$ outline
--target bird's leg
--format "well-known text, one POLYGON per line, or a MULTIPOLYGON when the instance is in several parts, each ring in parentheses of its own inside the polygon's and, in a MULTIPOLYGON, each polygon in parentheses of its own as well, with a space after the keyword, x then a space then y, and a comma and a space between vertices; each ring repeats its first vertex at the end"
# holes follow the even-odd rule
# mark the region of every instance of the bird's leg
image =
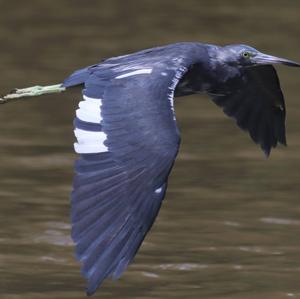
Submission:
POLYGON ((2 97, 0 97, 0 104, 5 103, 11 100, 14 100, 25 97, 30 97, 39 96, 45 94, 53 93, 57 93, 65 91, 66 88, 61 84, 55 84, 57 85, 41 86, 36 86, 20 89, 15 89, 10 93, 2 97))

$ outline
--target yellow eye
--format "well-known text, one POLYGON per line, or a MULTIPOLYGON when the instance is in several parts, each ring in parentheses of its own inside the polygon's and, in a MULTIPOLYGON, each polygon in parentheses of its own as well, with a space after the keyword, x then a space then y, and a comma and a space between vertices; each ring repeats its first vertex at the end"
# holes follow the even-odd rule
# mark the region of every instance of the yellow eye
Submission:
POLYGON ((242 53, 242 56, 245 58, 250 58, 251 56, 250 52, 245 51, 245 52, 242 53))

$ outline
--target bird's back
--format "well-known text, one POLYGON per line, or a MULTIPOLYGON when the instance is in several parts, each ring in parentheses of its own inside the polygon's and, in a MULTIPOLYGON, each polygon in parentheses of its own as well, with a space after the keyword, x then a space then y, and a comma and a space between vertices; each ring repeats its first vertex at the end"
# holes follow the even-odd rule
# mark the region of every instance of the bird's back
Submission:
POLYGON ((160 47, 155 47, 129 54, 106 59, 97 64, 80 69, 76 71, 64 80, 63 84, 66 88, 82 84, 84 84, 91 74, 93 74, 102 79, 109 80, 129 71, 141 70, 148 67, 154 67, 156 66, 163 67, 167 70, 175 69, 177 65, 189 63, 189 61, 194 61, 206 63, 209 61, 208 53, 208 49, 211 45, 199 43, 187 42, 172 44, 160 47))

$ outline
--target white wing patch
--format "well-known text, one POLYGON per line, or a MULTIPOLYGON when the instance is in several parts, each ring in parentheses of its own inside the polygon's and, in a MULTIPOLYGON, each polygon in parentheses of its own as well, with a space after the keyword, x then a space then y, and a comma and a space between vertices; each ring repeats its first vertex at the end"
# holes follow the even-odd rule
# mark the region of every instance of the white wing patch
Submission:
MULTIPOLYGON (((81 154, 94 153, 107 152, 108 150, 107 146, 105 146, 104 142, 107 138, 107 136, 104 132, 100 131, 92 131, 84 130, 76 128, 74 131, 77 141, 74 145, 75 152, 81 154)), ((76 110, 76 115, 78 119, 85 122, 92 123, 100 124, 101 120, 102 120, 101 111, 102 100, 88 97, 84 95, 83 96, 84 101, 79 102, 79 109, 76 110)))
POLYGON ((107 135, 103 132, 89 131, 79 129, 75 129, 74 132, 78 142, 74 144, 75 153, 76 152, 81 154, 88 153, 97 153, 104 152, 108 151, 108 148, 104 145, 104 141, 107 139, 107 135))
POLYGON ((76 110, 76 115, 80 120, 92 123, 96 123, 98 124, 100 123, 102 119, 101 114, 101 110, 102 100, 100 99, 96 99, 88 97, 84 95, 83 97, 84 101, 79 102, 79 109, 76 110))
POLYGON ((96 144, 87 144, 83 145, 78 143, 74 143, 74 149, 76 153, 81 154, 87 154, 96 153, 107 152, 108 150, 106 146, 104 144, 103 146, 96 144))
POLYGON ((88 144, 94 141, 104 143, 102 142, 106 139, 106 135, 104 132, 90 131, 79 129, 75 128, 74 133, 78 141, 78 143, 84 144, 88 144))
POLYGON ((157 194, 161 193, 162 189, 162 187, 158 188, 155 190, 156 195, 157 194))
POLYGON ((142 74, 148 74, 152 73, 152 68, 144 68, 146 69, 142 69, 134 71, 120 75, 116 77, 115 78, 115 79, 119 79, 132 76, 142 74))

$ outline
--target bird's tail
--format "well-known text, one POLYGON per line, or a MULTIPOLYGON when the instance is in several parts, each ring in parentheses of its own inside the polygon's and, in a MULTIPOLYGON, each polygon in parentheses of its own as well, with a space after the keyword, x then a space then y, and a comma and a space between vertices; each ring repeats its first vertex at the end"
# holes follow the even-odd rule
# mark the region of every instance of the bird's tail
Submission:
POLYGON ((19 99, 25 97, 31 97, 38 96, 46 94, 54 93, 58 93, 62 92, 66 90, 66 87, 63 86, 63 84, 54 84, 56 85, 40 86, 36 86, 20 89, 15 89, 10 93, 2 97, 0 97, 0 104, 5 103, 9 101, 19 99))

